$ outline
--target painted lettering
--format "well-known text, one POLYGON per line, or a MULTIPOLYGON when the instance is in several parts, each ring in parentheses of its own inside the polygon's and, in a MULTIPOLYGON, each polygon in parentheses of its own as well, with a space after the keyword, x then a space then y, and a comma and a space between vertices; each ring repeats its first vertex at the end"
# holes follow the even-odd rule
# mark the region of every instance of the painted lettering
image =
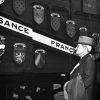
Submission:
POLYGON ((7 21, 3 24, 9 26, 10 27, 9 21, 7 21))
POLYGON ((61 48, 64 49, 64 45, 61 45, 61 48))
POLYGON ((56 41, 51 40, 51 44, 52 46, 55 42, 56 41))
POLYGON ((65 50, 68 50, 68 48, 69 47, 65 46, 65 50))
POLYGON ((17 24, 12 23, 12 28, 18 29, 17 28, 17 24))
POLYGON ((28 30, 30 30, 28 28, 24 28, 24 32, 28 34, 29 34, 28 30))
POLYGON ((19 31, 23 31, 23 27, 21 26, 18 27, 19 31))
POLYGON ((0 22, 2 25, 3 21, 3 20, 4 19, 0 18, 0 22))
POLYGON ((56 42, 56 47, 60 47, 60 43, 56 42))

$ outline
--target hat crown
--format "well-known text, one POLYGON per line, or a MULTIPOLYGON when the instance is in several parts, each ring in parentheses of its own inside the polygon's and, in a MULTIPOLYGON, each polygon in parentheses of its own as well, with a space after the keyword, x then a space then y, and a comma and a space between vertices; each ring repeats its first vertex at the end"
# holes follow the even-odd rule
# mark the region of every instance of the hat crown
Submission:
POLYGON ((93 45, 93 38, 89 37, 87 32, 87 28, 85 27, 80 27, 79 31, 80 29, 80 35, 78 41, 79 45, 80 44, 93 45))

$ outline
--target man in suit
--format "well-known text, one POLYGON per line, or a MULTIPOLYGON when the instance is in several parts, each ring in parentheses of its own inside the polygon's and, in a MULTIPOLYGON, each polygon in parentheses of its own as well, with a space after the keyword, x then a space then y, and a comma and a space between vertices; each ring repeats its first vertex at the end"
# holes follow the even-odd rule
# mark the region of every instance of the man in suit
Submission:
POLYGON ((79 56, 80 58, 79 62, 78 63, 73 69, 70 73, 71 77, 70 75, 70 80, 64 84, 64 96, 66 100, 92 100, 93 96, 92 98, 93 94, 92 95, 93 91, 94 78, 95 74, 95 64, 94 59, 92 55, 90 53, 92 49, 93 43, 93 39, 91 37, 87 36, 83 35, 85 36, 79 36, 78 42, 77 43, 76 52, 75 54, 79 56))

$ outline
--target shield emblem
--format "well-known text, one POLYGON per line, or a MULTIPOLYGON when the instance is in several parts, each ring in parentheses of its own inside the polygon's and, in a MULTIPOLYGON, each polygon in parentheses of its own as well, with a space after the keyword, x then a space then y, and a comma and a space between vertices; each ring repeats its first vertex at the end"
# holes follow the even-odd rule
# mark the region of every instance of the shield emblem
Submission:
POLYGON ((81 27, 79 28, 80 34, 80 36, 85 36, 83 35, 88 36, 87 29, 86 27, 81 27))
POLYGON ((93 36, 93 41, 95 46, 95 50, 96 54, 98 51, 100 54, 100 37, 99 33, 93 33, 92 38, 93 36))
POLYGON ((0 36, 0 57, 4 54, 5 50, 5 37, 1 35, 0 36))
POLYGON ((44 68, 45 64, 45 50, 41 49, 37 49, 35 52, 35 66, 39 69, 40 69, 44 68))
POLYGON ((75 22, 71 20, 67 20, 69 21, 66 21, 66 28, 68 36, 72 38, 73 37, 74 37, 76 32, 75 27, 75 22))
POLYGON ((25 0, 13 0, 13 8, 15 12, 19 15, 23 14, 26 8, 25 7, 26 5, 25 0))
POLYGON ((26 53, 26 45, 23 43, 15 43, 14 46, 14 53, 13 51, 14 55, 14 61, 19 64, 23 63, 25 61, 26 53))
POLYGON ((57 13, 51 13, 51 26, 54 31, 58 31, 60 27, 60 15, 57 13))
POLYGON ((99 33, 94 33, 92 34, 94 45, 97 45, 99 43, 99 39, 100 37, 99 33))
POLYGON ((85 13, 89 13, 96 14, 97 13, 96 8, 96 0, 83 0, 83 10, 85 13))
POLYGON ((34 20, 37 24, 41 24, 44 20, 44 7, 40 5, 34 5, 33 8, 33 14, 34 20))

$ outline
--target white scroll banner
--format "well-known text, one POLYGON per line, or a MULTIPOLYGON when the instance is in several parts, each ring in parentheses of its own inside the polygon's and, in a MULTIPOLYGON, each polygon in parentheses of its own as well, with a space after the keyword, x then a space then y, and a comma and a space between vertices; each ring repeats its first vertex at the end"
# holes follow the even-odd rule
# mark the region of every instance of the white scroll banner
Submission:
POLYGON ((30 28, 21 24, 18 23, 14 21, 8 19, 1 16, 0 17, 0 26, 2 26, 3 27, 11 30, 19 33, 27 36, 32 38, 33 40, 41 43, 49 46, 62 51, 68 53, 73 54, 74 50, 74 47, 68 45, 58 41, 54 39, 48 37, 35 32, 33 32, 32 28, 30 28))

